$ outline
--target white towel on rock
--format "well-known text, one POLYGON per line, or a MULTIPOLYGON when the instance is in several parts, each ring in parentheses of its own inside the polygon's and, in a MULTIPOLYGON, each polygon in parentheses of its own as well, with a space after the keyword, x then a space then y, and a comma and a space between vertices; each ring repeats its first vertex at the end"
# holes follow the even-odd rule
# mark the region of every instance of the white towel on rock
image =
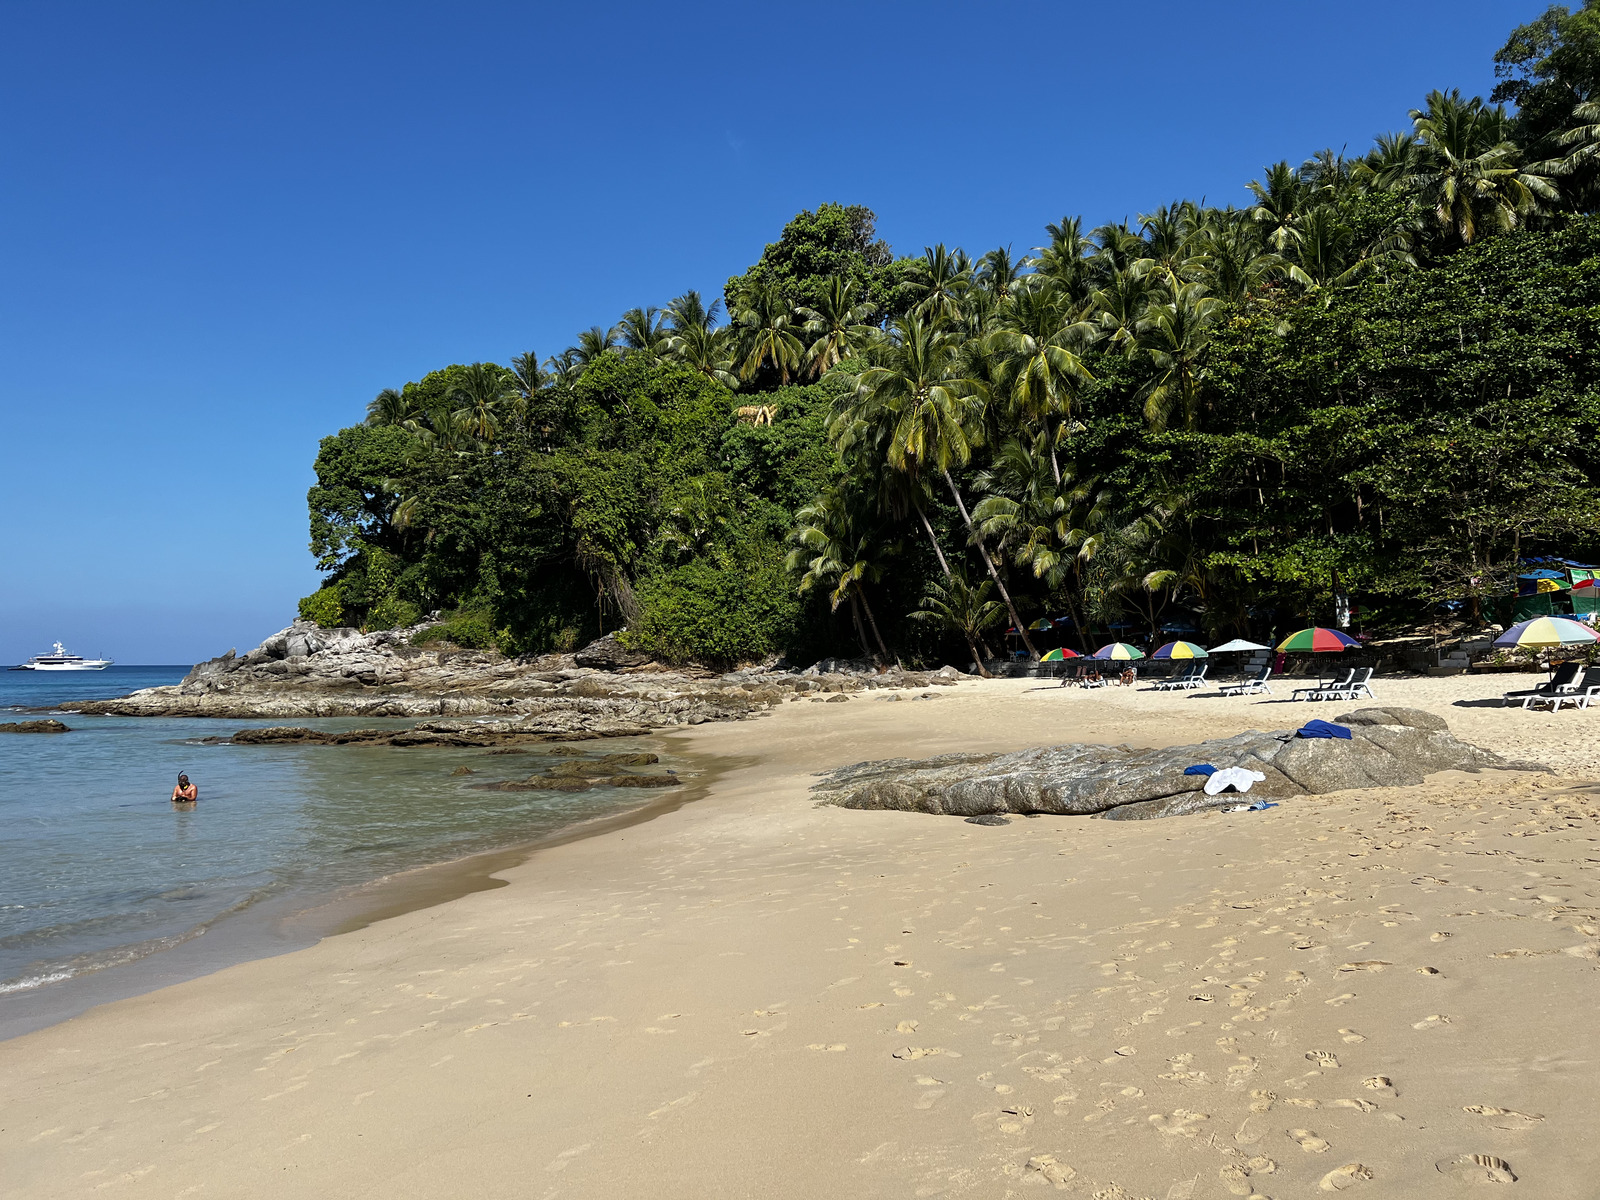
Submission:
POLYGON ((1240 767, 1231 767, 1217 770, 1208 777, 1204 787, 1205 794, 1216 795, 1231 788, 1241 793, 1248 792, 1255 782, 1264 781, 1266 777, 1264 773, 1240 767))

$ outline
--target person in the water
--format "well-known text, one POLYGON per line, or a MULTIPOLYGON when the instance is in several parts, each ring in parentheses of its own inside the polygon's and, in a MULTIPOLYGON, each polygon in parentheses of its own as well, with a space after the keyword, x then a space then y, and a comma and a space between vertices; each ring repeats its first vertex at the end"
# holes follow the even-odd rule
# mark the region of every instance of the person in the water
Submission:
POLYGON ((177 782, 170 799, 175 803, 192 803, 197 801, 198 795, 197 786, 191 782, 186 774, 180 773, 177 778, 177 782))

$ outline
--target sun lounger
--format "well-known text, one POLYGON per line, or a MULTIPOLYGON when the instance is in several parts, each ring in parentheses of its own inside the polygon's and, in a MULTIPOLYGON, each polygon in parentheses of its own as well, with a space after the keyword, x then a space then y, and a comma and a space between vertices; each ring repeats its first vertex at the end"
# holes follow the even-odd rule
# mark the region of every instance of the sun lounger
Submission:
POLYGON ((1562 663, 1547 682, 1534 689, 1526 689, 1508 692, 1503 695, 1503 704, 1507 706, 1517 702, 1526 710, 1535 704, 1549 701, 1556 696, 1576 692, 1582 665, 1574 660, 1562 663))
POLYGON ((1224 696, 1232 696, 1262 694, 1273 694, 1268 682, 1272 674, 1272 667, 1268 665, 1261 668, 1255 677, 1240 683, 1221 686, 1220 694, 1224 696))
POLYGON ((1180 673, 1164 679, 1156 681, 1152 690, 1177 690, 1191 686, 1189 681, 1195 677, 1198 669, 1203 675, 1203 667, 1192 663, 1185 666, 1180 673))
POLYGON ((1354 700, 1361 696, 1368 698, 1375 698, 1370 688, 1370 681, 1374 668, 1357 669, 1346 683, 1325 690, 1315 699, 1344 700, 1354 700))
POLYGON ((1342 678, 1330 684, 1320 682, 1317 686, 1295 689, 1291 695, 1291 700, 1298 701, 1302 699, 1315 700, 1322 700, 1331 692, 1336 692, 1340 689, 1349 686, 1355 677, 1355 668, 1347 670, 1342 678))
POLYGON ((1179 686, 1185 690, 1191 690, 1205 686, 1209 663, 1202 663, 1194 673, 1182 681, 1179 686))
POLYGON ((1575 678, 1570 688, 1541 696, 1537 695, 1524 698, 1524 708, 1530 708, 1537 704, 1548 703, 1553 711, 1559 711, 1566 703, 1578 708, 1587 708, 1595 697, 1600 694, 1600 668, 1591 667, 1584 671, 1581 678, 1575 678))

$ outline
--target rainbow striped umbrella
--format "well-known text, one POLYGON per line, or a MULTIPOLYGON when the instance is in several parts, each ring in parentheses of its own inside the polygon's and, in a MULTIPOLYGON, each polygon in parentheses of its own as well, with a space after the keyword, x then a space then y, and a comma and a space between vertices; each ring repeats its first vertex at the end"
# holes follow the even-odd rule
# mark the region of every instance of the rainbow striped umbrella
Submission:
POLYGON ((1191 642, 1179 640, 1165 644, 1152 653, 1152 659, 1203 659, 1208 657, 1208 651, 1203 647, 1191 642))
POLYGON ((1128 643, 1114 642, 1102 647, 1091 656, 1096 659, 1107 660, 1134 660, 1144 658, 1144 653, 1136 647, 1128 643))
POLYGON ((1337 630, 1320 627, 1299 630, 1280 642, 1276 649, 1280 652, 1337 652, 1360 645, 1356 640, 1337 630))
POLYGON ((1055 648, 1043 654, 1040 661, 1045 662, 1055 662, 1080 657, 1078 653, 1066 648, 1055 648))
POLYGON ((1493 645, 1508 647, 1541 648, 1590 643, 1600 639, 1593 630, 1573 620, 1557 617, 1538 617, 1514 625, 1494 641, 1493 645))

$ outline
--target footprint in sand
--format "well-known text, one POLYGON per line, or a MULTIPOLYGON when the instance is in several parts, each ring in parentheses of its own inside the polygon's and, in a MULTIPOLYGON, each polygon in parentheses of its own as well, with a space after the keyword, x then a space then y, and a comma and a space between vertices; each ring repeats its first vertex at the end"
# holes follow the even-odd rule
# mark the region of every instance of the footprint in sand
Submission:
POLYGON ((1330 1052, 1316 1050, 1306 1052, 1304 1056, 1306 1060, 1313 1062, 1323 1067, 1334 1069, 1338 1068, 1340 1064, 1336 1056, 1330 1052))
POLYGON ((814 1051, 835 1052, 841 1052, 847 1050, 847 1045, 842 1043, 836 1044, 812 1043, 807 1046, 807 1048, 814 1051))
POLYGON ((1389 1077, 1381 1075, 1374 1075, 1363 1080, 1363 1086, 1373 1090, 1387 1093, 1392 1096, 1398 1097, 1397 1089, 1389 1077))
POLYGON ((1464 1154, 1436 1162, 1436 1169, 1440 1172, 1465 1183, 1514 1183, 1517 1178, 1506 1161, 1492 1155, 1474 1154, 1464 1154))
POLYGON ((1040 1178, 1046 1182, 1054 1185, 1057 1190, 1065 1190, 1077 1174, 1075 1169, 1050 1154, 1041 1154, 1028 1159, 1025 1169, 1026 1176, 1040 1178))
POLYGON ((1412 1024, 1412 1028, 1418 1030, 1427 1030, 1451 1023, 1452 1017, 1436 1014, 1428 1016, 1421 1021, 1412 1024))
POLYGON ((1194 1112, 1183 1109, 1177 1109, 1169 1116, 1162 1114, 1152 1114, 1147 1118, 1152 1127, 1167 1135, 1190 1137, 1195 1137, 1198 1131, 1196 1126, 1210 1119, 1209 1114, 1194 1112))
POLYGON ((1258 1155, 1243 1163, 1231 1163, 1219 1169, 1219 1177, 1232 1195, 1244 1197, 1254 1195, 1256 1190, 1248 1181, 1251 1176, 1273 1174, 1277 1166, 1275 1161, 1265 1156, 1258 1155))
POLYGON ((1344 1190, 1361 1182, 1371 1180, 1374 1176, 1370 1169, 1359 1163, 1350 1163, 1337 1168, 1323 1176, 1319 1183, 1319 1188, 1324 1191, 1335 1192, 1344 1190))
POLYGON ((1526 1128, 1545 1119, 1542 1114, 1528 1114, 1515 1110, 1483 1105, 1464 1106, 1464 1111, 1473 1114, 1493 1118, 1492 1124, 1497 1128, 1512 1130, 1526 1128))
POLYGON ((1346 1028, 1342 1028, 1338 1031, 1342 1036, 1342 1040, 1348 1044, 1356 1044, 1366 1041, 1365 1037, 1352 1029, 1346 1028))
POLYGON ((1330 1148, 1330 1144, 1324 1139, 1311 1130, 1305 1129, 1292 1129, 1285 1132, 1289 1137, 1297 1142, 1305 1153, 1324 1153, 1330 1148))

